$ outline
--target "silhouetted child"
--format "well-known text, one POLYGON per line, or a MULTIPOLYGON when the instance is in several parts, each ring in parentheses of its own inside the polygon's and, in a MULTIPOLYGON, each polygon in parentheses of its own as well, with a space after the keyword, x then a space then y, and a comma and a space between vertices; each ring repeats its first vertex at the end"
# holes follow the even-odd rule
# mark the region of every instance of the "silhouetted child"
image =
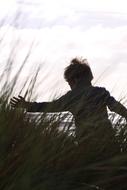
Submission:
POLYGON ((65 68, 64 77, 70 86, 71 90, 63 96, 58 99, 51 102, 43 102, 39 103, 35 102, 27 102, 23 97, 19 96, 18 98, 14 97, 11 99, 11 103, 12 107, 24 107, 29 112, 45 112, 43 111, 52 112, 57 112, 68 111, 72 113, 75 119, 76 129, 76 136, 78 140, 84 137, 88 138, 90 134, 90 136, 94 138, 99 138, 100 143, 104 143, 103 142, 107 135, 111 140, 112 142, 116 141, 114 139, 115 134, 111 124, 108 118, 107 107, 112 111, 119 114, 127 119, 127 109, 119 102, 115 100, 105 88, 100 87, 92 86, 91 82, 93 78, 93 75, 89 65, 85 59, 74 58, 69 66, 65 68))

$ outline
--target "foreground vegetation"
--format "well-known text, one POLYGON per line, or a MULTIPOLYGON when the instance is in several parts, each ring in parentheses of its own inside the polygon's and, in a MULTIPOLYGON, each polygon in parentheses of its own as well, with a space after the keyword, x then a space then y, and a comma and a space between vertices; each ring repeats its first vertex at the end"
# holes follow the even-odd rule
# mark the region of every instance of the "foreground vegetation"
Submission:
MULTIPOLYGON (((91 136, 88 138, 83 140, 88 145, 84 147, 84 143, 79 145, 76 140, 74 134, 70 132, 72 123, 71 122, 60 130, 59 129, 61 118, 56 120, 55 115, 54 115, 48 119, 45 114, 41 114, 38 122, 36 117, 32 120, 21 110, 12 110, 8 104, 6 98, 1 100, 0 115, 0 188, 2 190, 48 190, 52 189, 57 190, 82 190, 102 189, 123 190, 127 188, 127 125, 119 119, 116 122, 114 128, 116 131, 117 138, 121 147, 121 154, 116 154, 115 156, 104 159, 103 154, 100 150, 103 145, 101 139, 103 134, 99 134, 98 139, 100 139, 100 145, 98 146, 91 136)), ((104 143, 108 143, 108 138, 106 142, 102 141, 104 143)))
MULTIPOLYGON (((68 115, 68 113, 64 115, 61 113, 52 115, 49 119, 45 113, 35 116, 31 121, 31 117, 24 110, 18 109, 14 110, 10 108, 9 101, 10 97, 12 97, 13 92, 16 87, 17 80, 27 59, 25 59, 23 64, 10 83, 8 79, 11 73, 12 66, 10 62, 6 65, 5 70, 1 76, 2 85, 0 93, 0 190, 76 190, 126 190, 127 188, 127 126, 126 122, 112 114, 111 114, 110 119, 112 120, 116 137, 120 147, 121 152, 114 154, 115 149, 110 145, 110 134, 104 132, 102 128, 97 134, 94 129, 89 136, 86 134, 77 142, 74 131, 72 132, 73 124, 73 118, 71 122, 68 118, 61 129, 60 126, 63 121, 68 115), (105 151, 104 146, 109 147, 110 153, 105 151), (106 134, 107 138, 103 138, 106 134)), ((22 93, 24 87, 28 90, 25 96, 28 96, 30 100, 31 98, 39 69, 37 71, 29 81, 25 81, 20 93, 22 93), (26 84, 29 85, 27 89, 26 84)), ((87 131, 88 126, 83 126, 87 131)))

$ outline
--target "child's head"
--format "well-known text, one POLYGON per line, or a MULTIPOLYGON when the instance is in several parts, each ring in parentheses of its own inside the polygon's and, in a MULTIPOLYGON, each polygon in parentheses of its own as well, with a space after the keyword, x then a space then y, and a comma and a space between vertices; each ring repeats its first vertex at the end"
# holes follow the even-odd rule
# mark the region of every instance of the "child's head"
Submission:
POLYGON ((67 67, 65 68, 64 77, 66 81, 70 84, 74 83, 74 81, 79 81, 83 80, 87 82, 87 83, 91 83, 92 79, 93 79, 93 75, 90 67, 86 59, 83 59, 75 58, 71 60, 71 64, 67 67))

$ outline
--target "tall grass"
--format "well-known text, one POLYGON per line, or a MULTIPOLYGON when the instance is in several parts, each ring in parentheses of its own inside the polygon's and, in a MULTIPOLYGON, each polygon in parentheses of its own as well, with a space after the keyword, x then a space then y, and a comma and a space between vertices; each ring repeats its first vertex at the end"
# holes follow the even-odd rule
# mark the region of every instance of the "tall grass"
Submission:
MULTIPOLYGON (((9 104, 10 97, 12 97, 16 83, 25 63, 28 61, 25 59, 24 63, 11 81, 5 80, 1 88, 0 107, 0 190, 75 190, 90 190, 94 189, 113 190, 123 190, 127 189, 127 127, 126 123, 121 120, 121 118, 115 119, 115 115, 111 115, 111 118, 114 122, 114 129, 122 152, 114 155, 114 147, 110 147, 110 155, 105 156, 102 147, 110 141, 110 133, 105 140, 101 141, 104 132, 102 131, 96 134, 96 139, 93 134, 86 138, 78 140, 82 143, 77 142, 75 135, 71 130, 74 124, 73 121, 67 120, 62 129, 60 130, 60 125, 68 114, 64 115, 61 113, 52 115, 49 119, 46 113, 42 113, 38 116, 33 118, 32 120, 24 110, 18 109, 12 109, 9 104)), ((21 95, 24 88, 27 84, 27 89, 25 96, 31 99, 33 95, 33 90, 39 70, 39 68, 30 81, 29 86, 26 79, 20 93, 21 95)), ((4 72, 4 75, 8 75, 11 71, 11 63, 8 63, 7 68, 4 72)))

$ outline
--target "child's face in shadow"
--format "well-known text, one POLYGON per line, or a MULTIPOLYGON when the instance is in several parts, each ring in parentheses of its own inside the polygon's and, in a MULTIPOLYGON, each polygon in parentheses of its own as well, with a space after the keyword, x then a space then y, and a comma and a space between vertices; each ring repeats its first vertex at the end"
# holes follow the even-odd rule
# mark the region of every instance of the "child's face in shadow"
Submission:
POLYGON ((85 79, 85 78, 80 79, 80 80, 76 78, 74 79, 69 81, 68 83, 72 91, 80 82, 81 86, 84 85, 82 86, 87 86, 91 85, 91 82, 90 81, 85 79))
POLYGON ((78 80, 76 79, 72 79, 74 80, 70 80, 68 83, 71 89, 73 90, 76 86, 78 82, 78 80))

